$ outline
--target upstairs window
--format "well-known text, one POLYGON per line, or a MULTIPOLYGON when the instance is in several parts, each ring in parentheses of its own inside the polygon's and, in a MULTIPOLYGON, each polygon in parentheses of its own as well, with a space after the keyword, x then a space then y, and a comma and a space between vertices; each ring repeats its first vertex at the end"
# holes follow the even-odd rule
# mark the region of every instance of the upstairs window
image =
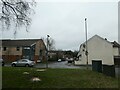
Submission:
POLYGON ((83 48, 86 48, 86 46, 87 45, 83 44, 83 48))
POLYGON ((80 57, 82 57, 81 53, 79 56, 80 57))
POLYGON ((19 51, 20 51, 20 47, 16 47, 16 50, 19 51))

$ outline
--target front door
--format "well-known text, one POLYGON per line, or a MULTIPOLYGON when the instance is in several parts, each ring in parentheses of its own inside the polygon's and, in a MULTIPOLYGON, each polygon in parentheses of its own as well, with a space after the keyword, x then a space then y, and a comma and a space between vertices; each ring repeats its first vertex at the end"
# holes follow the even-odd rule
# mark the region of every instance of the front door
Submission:
POLYGON ((115 56, 114 59, 114 64, 116 65, 120 65, 120 56, 115 56))

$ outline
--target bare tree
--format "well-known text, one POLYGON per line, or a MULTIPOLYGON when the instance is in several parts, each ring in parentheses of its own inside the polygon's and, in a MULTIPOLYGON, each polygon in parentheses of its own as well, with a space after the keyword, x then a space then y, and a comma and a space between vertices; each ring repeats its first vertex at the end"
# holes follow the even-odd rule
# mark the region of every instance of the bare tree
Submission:
POLYGON ((49 40, 49 50, 55 50, 55 40, 51 38, 49 40))
MULTIPOLYGON (((48 40, 48 47, 49 51, 57 49, 55 47, 55 40, 54 39, 50 37, 48 40)), ((43 37, 40 38, 45 42, 45 43, 47 47, 47 37, 46 39, 43 37)))
MULTIPOLYGON (((26 27, 26 31, 28 31, 28 25, 29 27, 31 23, 31 19, 30 17, 31 13, 34 13, 33 7, 37 4, 36 3, 34 0, 32 0, 28 2, 25 0, 1 0, 0 5, 0 20, 2 24, 1 24, 4 29, 9 29, 11 25, 17 27, 25 26, 26 27)), ((16 28, 14 34, 16 34, 17 30, 16 28)))

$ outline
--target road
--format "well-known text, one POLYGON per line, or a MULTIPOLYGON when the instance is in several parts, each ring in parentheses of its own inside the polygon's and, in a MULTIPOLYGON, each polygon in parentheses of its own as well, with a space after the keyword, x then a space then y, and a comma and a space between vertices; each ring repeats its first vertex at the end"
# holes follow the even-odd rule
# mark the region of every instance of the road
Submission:
MULTIPOLYGON (((49 68, 85 68, 85 66, 74 66, 74 64, 71 64, 66 61, 56 62, 58 61, 54 62, 49 62, 48 65, 49 68)), ((46 63, 42 64, 44 63, 37 63, 37 65, 36 63, 34 67, 37 68, 46 68, 46 63)), ((5 64, 6 67, 10 67, 12 65, 10 64, 5 64)))
MULTIPOLYGON (((50 62, 48 65, 49 68, 85 68, 85 65, 84 67, 80 66, 74 66, 74 65, 67 62, 67 61, 64 61, 60 62, 50 62)), ((46 68, 46 64, 39 63, 34 66, 37 68, 46 68)))

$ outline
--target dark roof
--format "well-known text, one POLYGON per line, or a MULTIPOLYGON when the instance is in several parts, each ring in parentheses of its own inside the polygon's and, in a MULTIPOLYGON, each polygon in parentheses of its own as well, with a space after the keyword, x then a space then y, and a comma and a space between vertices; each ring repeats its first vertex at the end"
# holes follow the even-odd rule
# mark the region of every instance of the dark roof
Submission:
POLYGON ((15 40, 5 39, 7 40, 2 40, 2 46, 30 46, 39 40, 43 41, 41 40, 43 39, 23 39, 15 40))
POLYGON ((67 54, 74 53, 70 50, 66 51, 56 50, 52 50, 48 52, 51 53, 62 53, 67 54))
POLYGON ((114 44, 113 45, 113 47, 117 47, 120 48, 120 44, 115 41, 110 43, 114 44))
POLYGON ((120 56, 115 56, 113 57, 120 60, 120 56))

